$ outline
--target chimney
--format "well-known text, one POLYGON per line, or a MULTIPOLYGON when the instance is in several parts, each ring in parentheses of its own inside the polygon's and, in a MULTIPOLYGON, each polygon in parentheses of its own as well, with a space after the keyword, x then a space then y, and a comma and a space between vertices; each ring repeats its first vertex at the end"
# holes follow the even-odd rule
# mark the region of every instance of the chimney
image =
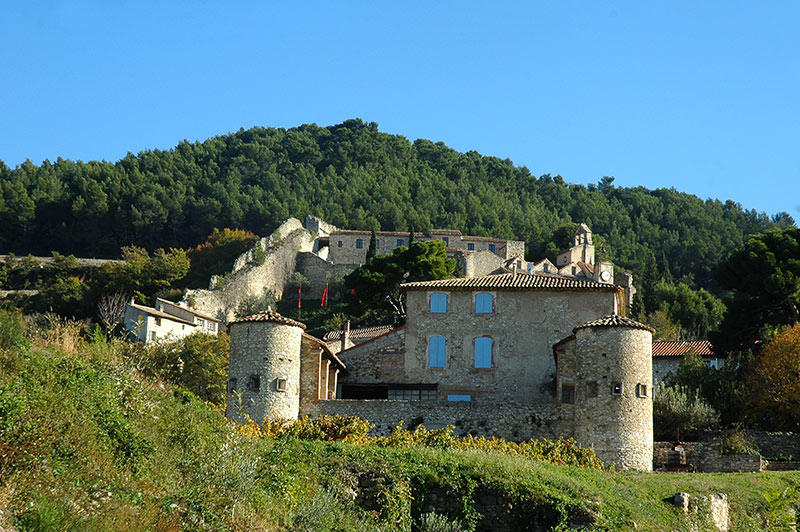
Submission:
POLYGON ((340 351, 347 349, 347 345, 350 339, 350 321, 348 320, 344 325, 340 341, 341 341, 341 347, 340 351))
POLYGON ((517 262, 515 261, 512 266, 512 277, 514 277, 514 279, 517 275, 517 270, 518 270, 517 266, 517 262))

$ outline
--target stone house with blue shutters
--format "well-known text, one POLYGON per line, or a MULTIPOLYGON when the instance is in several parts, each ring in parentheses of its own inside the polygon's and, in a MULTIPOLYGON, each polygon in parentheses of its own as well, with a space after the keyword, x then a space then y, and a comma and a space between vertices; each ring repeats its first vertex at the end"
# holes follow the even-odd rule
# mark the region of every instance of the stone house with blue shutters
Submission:
MULTIPOLYGON (((388 433, 401 419, 408 428, 422 424, 430 429, 453 425, 457 434, 473 434, 517 440, 544 437, 575 437, 581 445, 593 446, 600 457, 623 468, 646 470, 652 469, 652 329, 626 317, 631 286, 614 284, 612 276, 569 275, 513 268, 494 275, 406 283, 401 287, 406 293, 407 324, 348 347, 345 333, 341 337, 344 348, 335 353, 336 381, 335 395, 302 397, 303 381, 318 378, 300 370, 295 387, 269 388, 265 393, 278 394, 297 389, 297 415, 355 415, 374 422, 377 432, 388 433)), ((282 365, 288 356, 279 341, 259 341, 238 353, 235 321, 232 330, 231 368, 241 367, 240 360, 278 359, 282 365)), ((315 375, 327 371, 313 364, 315 375)), ((577 245, 589 245, 585 234, 577 245)), ((266 321, 286 323, 274 316, 266 321)), ((588 272, 609 271, 599 267, 588 272)), ((256 324, 257 329, 275 327, 256 324)))

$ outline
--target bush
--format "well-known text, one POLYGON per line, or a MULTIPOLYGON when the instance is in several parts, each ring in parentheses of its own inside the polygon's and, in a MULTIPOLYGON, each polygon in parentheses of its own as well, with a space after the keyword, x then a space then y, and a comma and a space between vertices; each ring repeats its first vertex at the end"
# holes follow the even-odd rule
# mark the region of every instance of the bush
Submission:
POLYGON ((453 521, 449 520, 446 516, 432 512, 420 515, 417 525, 420 532, 465 532, 461 525, 457 520, 453 521))
POLYGON ((25 328, 21 313, 14 311, 7 311, 0 309, 0 350, 12 349, 19 347, 23 344, 25 328))
POLYGON ((687 387, 676 385, 670 387, 660 382, 654 395, 653 408, 654 432, 656 439, 669 440, 678 436, 678 431, 687 431, 716 428, 719 424, 719 418, 715 409, 700 396, 699 391, 690 391, 687 387))

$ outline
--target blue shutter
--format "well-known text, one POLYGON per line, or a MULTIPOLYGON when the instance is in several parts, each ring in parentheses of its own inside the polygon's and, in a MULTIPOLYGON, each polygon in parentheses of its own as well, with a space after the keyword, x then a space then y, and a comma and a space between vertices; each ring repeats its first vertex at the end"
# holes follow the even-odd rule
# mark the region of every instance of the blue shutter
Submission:
POLYGON ((447 310, 447 293, 432 293, 430 296, 430 313, 445 313, 447 310))
POLYGON ((446 341, 444 337, 440 336, 431 336, 428 341, 428 363, 429 367, 445 367, 445 361, 446 341))
POLYGON ((474 339, 474 368, 492 368, 492 348, 493 340, 489 337, 479 337, 474 339))
POLYGON ((493 295, 486 293, 480 293, 476 294, 475 301, 475 313, 493 313, 493 295))

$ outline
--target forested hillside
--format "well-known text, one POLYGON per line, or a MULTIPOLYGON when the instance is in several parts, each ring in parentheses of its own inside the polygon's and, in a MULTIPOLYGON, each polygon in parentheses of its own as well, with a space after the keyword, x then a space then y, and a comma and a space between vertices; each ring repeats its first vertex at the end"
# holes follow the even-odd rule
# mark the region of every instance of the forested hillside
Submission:
POLYGON ((510 161, 473 152, 459 153, 443 144, 379 132, 377 124, 351 120, 335 126, 304 125, 293 129, 255 128, 194 143, 180 142, 174 150, 133 153, 117 162, 46 161, 40 166, 27 162, 13 170, 0 161, 0 251, 49 255, 52 250, 86 256, 118 257, 121 246, 135 244, 151 250, 162 247, 190 247, 204 241, 214 228, 235 227, 266 235, 287 217, 314 214, 341 227, 390 230, 452 228, 471 234, 521 239, 527 243, 529 258, 539 258, 553 248, 554 232, 566 222, 584 222, 602 236, 617 264, 641 274, 652 257, 677 280, 687 275, 690 284, 714 289, 711 270, 749 235, 777 224, 794 224, 785 212, 770 218, 733 202, 707 201, 670 189, 623 188, 612 186, 613 178, 602 178, 597 185, 570 185, 558 176, 535 176, 510 161))

